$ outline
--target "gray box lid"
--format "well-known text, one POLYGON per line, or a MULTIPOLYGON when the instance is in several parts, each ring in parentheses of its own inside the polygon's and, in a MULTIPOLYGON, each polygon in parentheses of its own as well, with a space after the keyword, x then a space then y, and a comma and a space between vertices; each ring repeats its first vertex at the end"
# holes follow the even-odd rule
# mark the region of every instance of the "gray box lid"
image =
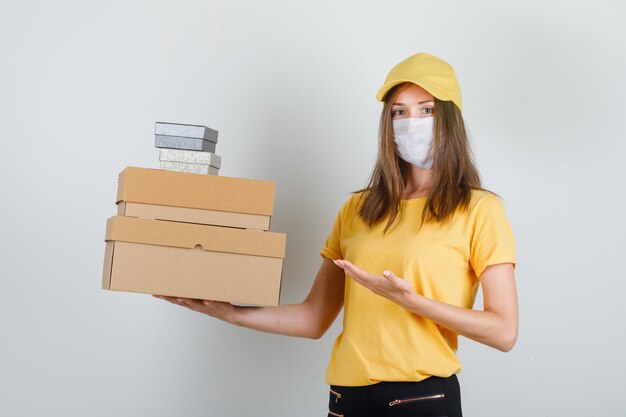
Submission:
POLYGON ((218 131, 201 125, 192 125, 172 123, 162 122, 155 122, 155 135, 172 136, 204 139, 213 142, 217 142, 218 136, 218 131))

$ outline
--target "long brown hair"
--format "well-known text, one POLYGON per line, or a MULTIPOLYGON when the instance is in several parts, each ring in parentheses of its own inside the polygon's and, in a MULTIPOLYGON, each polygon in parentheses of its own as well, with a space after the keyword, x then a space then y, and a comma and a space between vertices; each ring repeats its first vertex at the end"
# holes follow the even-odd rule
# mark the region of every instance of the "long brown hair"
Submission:
MULTIPOLYGON (((480 177, 474 163, 461 111, 450 101, 442 101, 435 98, 434 114, 435 120, 433 150, 433 182, 431 192, 423 211, 423 222, 435 222, 444 223, 450 219, 457 208, 467 209, 473 189, 481 189, 480 177)), ((385 233, 398 217, 409 170, 409 164, 400 158, 396 151, 393 134, 391 106, 398 91, 404 84, 400 84, 389 91, 385 99, 379 126, 379 152, 375 166, 367 186, 356 192, 363 192, 359 215, 369 227, 389 216, 389 221, 384 229, 385 233)))

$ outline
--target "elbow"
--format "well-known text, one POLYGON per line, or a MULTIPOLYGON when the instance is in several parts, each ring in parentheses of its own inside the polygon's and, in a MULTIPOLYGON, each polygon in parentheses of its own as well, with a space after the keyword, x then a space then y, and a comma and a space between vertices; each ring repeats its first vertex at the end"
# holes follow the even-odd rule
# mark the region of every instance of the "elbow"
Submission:
POLYGON ((508 352, 512 350, 516 343, 517 339, 517 331, 509 332, 499 339, 497 344, 493 346, 502 352, 508 352))
POLYGON ((516 343, 518 336, 518 329, 519 329, 517 317, 508 317, 504 316, 499 318, 498 322, 494 323, 490 336, 491 343, 488 343, 490 346, 502 352, 508 352, 512 350, 516 343))
POLYGON ((326 332, 332 323, 321 323, 321 322, 316 324, 316 325, 311 327, 307 333, 306 337, 310 339, 320 339, 326 332))
POLYGON ((316 340, 321 338, 326 332, 327 328, 319 327, 321 328, 313 329, 307 336, 307 338, 316 340))
POLYGON ((515 344, 515 341, 503 343, 495 347, 502 352, 507 353, 505 352, 510 352, 513 348, 515 344))

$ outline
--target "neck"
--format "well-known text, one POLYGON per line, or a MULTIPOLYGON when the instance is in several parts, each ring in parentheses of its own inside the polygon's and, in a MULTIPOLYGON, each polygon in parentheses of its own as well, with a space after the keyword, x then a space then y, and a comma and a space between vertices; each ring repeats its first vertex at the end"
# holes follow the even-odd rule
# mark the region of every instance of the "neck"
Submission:
POLYGON ((420 168, 410 164, 407 176, 407 181, 404 190, 403 199, 410 199, 414 198, 427 197, 430 195, 432 186, 433 171, 432 170, 420 168))

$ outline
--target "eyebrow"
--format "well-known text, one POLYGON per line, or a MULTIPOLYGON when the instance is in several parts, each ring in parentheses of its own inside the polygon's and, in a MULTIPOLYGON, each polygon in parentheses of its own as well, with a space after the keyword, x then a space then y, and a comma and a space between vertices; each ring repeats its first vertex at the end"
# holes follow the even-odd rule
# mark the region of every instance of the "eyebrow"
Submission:
MULTIPOLYGON (((434 103, 434 100, 427 100, 423 101, 416 103, 420 105, 423 104, 431 102, 429 103, 434 103)), ((399 106, 406 105, 403 103, 394 103, 391 105, 395 106, 399 106)))

